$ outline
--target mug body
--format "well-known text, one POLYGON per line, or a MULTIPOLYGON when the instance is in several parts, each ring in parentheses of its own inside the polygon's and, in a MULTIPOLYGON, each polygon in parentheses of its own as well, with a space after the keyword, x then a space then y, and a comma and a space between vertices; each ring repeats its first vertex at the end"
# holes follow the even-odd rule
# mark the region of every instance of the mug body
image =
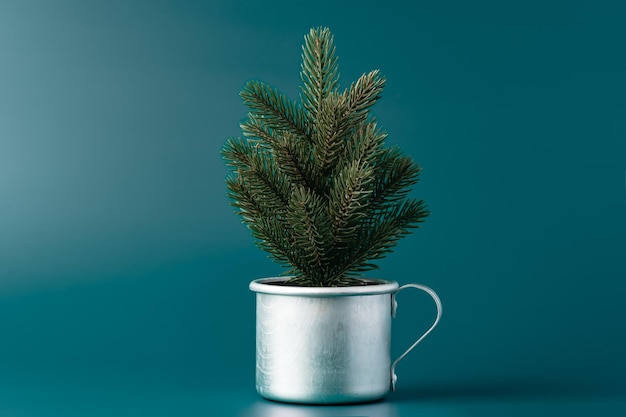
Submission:
POLYGON ((288 278, 268 278, 254 281, 250 284, 250 289, 256 292, 256 387, 259 394, 269 399, 287 402, 316 404, 345 403, 371 401, 382 398, 390 389, 390 346, 392 295, 399 287, 395 281, 369 280, 369 285, 333 288, 303 287, 280 285, 288 278))

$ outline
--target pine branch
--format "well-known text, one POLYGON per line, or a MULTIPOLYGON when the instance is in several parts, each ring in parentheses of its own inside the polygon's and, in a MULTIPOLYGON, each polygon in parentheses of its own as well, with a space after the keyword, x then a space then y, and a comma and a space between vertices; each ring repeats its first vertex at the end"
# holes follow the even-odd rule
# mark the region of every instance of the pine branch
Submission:
POLYGON ((423 201, 409 200, 391 208, 376 219, 363 223, 359 236, 360 245, 356 246, 354 252, 349 255, 350 262, 345 265, 341 273, 346 274, 358 274, 378 267, 371 261, 384 258, 390 252, 400 239, 410 233, 410 229, 417 228, 429 213, 426 209, 423 201))
POLYGON ((367 188, 372 179, 373 170, 369 167, 357 160, 346 166, 334 176, 334 183, 329 198, 329 211, 333 220, 332 229, 332 234, 334 237, 334 242, 333 249, 337 251, 343 250, 355 244, 357 238, 356 234, 360 225, 361 221, 367 213, 367 201, 372 191, 367 188))
POLYGON ((224 146, 222 153, 223 157, 228 161, 228 164, 235 167, 239 175, 248 188, 255 190, 258 194, 262 195, 266 201, 276 207, 284 207, 289 203, 290 183, 288 179, 279 171, 270 154, 262 151, 262 148, 256 147, 252 142, 244 140, 240 138, 230 138, 224 146))
POLYGON ((316 181, 313 164, 313 148, 311 144, 304 140, 285 132, 281 132, 271 131, 260 117, 249 113, 247 117, 240 125, 243 133, 251 141, 259 141, 258 146, 266 148, 270 150, 277 166, 288 177, 291 184, 302 185, 314 189, 322 189, 316 181))
POLYGON ((317 183, 317 176, 313 164, 313 157, 312 155, 313 149, 308 143, 304 143, 296 138, 288 135, 276 136, 272 145, 272 152, 275 160, 279 168, 285 175, 289 177, 292 184, 303 186, 309 189, 317 190, 319 186, 317 183))
POLYGON ((240 96, 250 111, 240 125, 244 138, 230 138, 225 145, 221 154, 232 171, 226 180, 229 198, 260 247, 278 263, 288 268, 286 273, 295 275, 289 283, 310 286, 357 285, 360 274, 378 267, 375 262, 387 255, 402 237, 418 226, 429 213, 422 201, 407 199, 411 188, 419 179, 420 166, 397 148, 385 148, 386 133, 379 128, 369 111, 381 96, 386 81, 377 70, 364 74, 346 90, 339 92, 339 74, 333 38, 328 29, 315 27, 305 38, 302 55, 300 103, 291 101, 277 90, 260 81, 250 81, 244 85, 240 96))
POLYGON ((303 84, 301 91, 302 102, 309 115, 308 119, 310 123, 314 123, 320 112, 321 104, 327 95, 338 88, 339 73, 338 68, 338 59, 335 54, 334 39, 330 32, 327 28, 318 27, 310 30, 309 34, 305 38, 305 43, 302 49, 302 56, 301 77, 303 84))
POLYGON ((240 125, 243 135, 253 141, 258 140, 265 146, 269 146, 274 140, 274 132, 270 128, 267 123, 265 123, 262 117, 251 112, 246 115, 246 117, 240 125))
POLYGON ((367 117, 369 110, 380 98, 386 82, 385 78, 381 76, 379 70, 374 70, 367 74, 363 74, 356 83, 352 83, 349 88, 343 94, 347 101, 347 108, 344 117, 350 121, 346 124, 350 127, 356 126, 365 121, 367 117))
POLYGON ((371 120, 365 124, 362 124, 351 132, 346 140, 345 147, 342 157, 339 162, 338 169, 341 169, 345 165, 357 161, 364 161, 369 165, 373 167, 377 167, 387 134, 384 132, 380 131, 375 120, 371 120))
POLYGON ((231 205, 239 209, 238 214, 241 216, 244 223, 254 223, 258 218, 271 217, 275 216, 276 212, 275 206, 263 202, 258 198, 259 194, 250 192, 252 190, 239 175, 230 175, 226 180, 228 191, 228 195, 231 199, 231 205))
POLYGON ((322 101, 316 124, 315 133, 313 137, 315 149, 314 159, 321 175, 328 175, 334 168, 341 154, 340 153, 344 147, 345 137, 344 138, 345 129, 342 123, 342 116, 345 112, 345 100, 342 96, 335 94, 330 94, 322 101))
POLYGON ((284 94, 264 83, 256 80, 251 80, 245 84, 240 93, 243 102, 252 110, 254 114, 261 118, 269 130, 285 130, 296 136, 309 139, 310 135, 304 111, 301 106, 287 98, 284 94))
POLYGON ((396 147, 392 147, 383 150, 379 153, 377 167, 376 180, 371 202, 370 201, 372 211, 380 210, 390 204, 394 204, 406 198, 410 191, 410 187, 418 182, 421 167, 412 160, 409 156, 405 155, 396 147))
POLYGON ((259 217, 253 222, 248 223, 253 235, 256 239, 257 246, 268 253, 276 262, 286 267, 291 267, 290 273, 302 274, 302 272, 297 266, 302 258, 293 247, 293 233, 289 228, 288 224, 284 219, 280 220, 271 216, 266 217, 259 217))
POLYGON ((322 102, 316 121, 316 129, 313 137, 316 147, 316 159, 323 173, 327 174, 333 170, 341 156, 341 152, 345 147, 351 130, 357 129, 368 119, 369 109, 380 97, 385 84, 385 79, 379 75, 380 71, 376 70, 362 76, 341 95, 337 94, 328 94, 322 102))
POLYGON ((233 201, 232 205, 238 208, 243 221, 247 225, 256 241, 257 246, 268 253, 277 263, 291 267, 289 274, 302 274, 302 270, 298 267, 304 258, 295 246, 294 233, 286 218, 285 206, 278 209, 269 207, 263 203, 261 198, 263 194, 255 193, 252 188, 239 177, 230 176, 227 180, 227 184, 230 191, 230 196, 233 201))
POLYGON ((332 241, 332 236, 330 232, 330 223, 322 200, 302 187, 294 189, 288 209, 287 216, 288 221, 294 232, 294 245, 304 257, 304 262, 297 262, 298 267, 313 281, 322 282, 328 266, 329 254, 329 245, 332 241))

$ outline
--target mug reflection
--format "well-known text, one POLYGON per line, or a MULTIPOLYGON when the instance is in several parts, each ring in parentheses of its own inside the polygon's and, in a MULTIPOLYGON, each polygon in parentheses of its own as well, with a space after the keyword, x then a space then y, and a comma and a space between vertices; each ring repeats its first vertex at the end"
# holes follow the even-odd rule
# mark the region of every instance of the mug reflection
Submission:
POLYGON ((397 417, 396 407, 389 402, 383 401, 372 403, 341 406, 331 406, 327 405, 319 406, 314 406, 287 404, 268 401, 257 401, 239 417, 358 417, 397 417))

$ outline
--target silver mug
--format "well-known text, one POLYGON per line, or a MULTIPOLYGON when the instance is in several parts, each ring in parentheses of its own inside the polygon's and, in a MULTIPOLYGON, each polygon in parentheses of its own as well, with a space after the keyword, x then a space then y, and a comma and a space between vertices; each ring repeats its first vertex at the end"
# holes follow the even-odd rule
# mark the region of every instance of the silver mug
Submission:
POLYGON ((248 287, 256 294, 256 388, 258 393, 267 399, 285 402, 311 404, 335 404, 365 402, 379 399, 395 388, 397 378, 395 371, 397 364, 427 336, 439 322, 442 311, 441 300, 431 288, 418 284, 410 284, 399 286, 397 282, 384 280, 369 280, 371 285, 347 287, 305 287, 277 285, 289 278, 265 278, 252 281, 248 287), (437 307, 437 316, 429 329, 392 363, 390 358, 391 320, 395 315, 397 304, 395 295, 407 288, 416 288, 424 291, 432 297, 437 307))

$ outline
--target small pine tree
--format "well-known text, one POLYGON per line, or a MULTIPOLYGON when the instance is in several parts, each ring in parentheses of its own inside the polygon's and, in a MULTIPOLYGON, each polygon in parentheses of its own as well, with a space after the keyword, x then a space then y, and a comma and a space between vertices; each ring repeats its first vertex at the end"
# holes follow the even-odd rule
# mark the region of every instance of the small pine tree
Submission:
POLYGON ((244 138, 228 138, 221 155, 232 171, 226 180, 230 200, 255 238, 258 246, 269 253, 274 260, 290 269, 284 274, 292 276, 288 282, 294 285, 311 286, 338 286, 359 285, 362 273, 379 267, 373 261, 383 258, 409 230, 418 226, 429 213, 423 201, 408 198, 409 188, 417 182, 421 168, 398 148, 383 146, 386 136, 370 113, 370 109, 381 96, 386 81, 377 70, 364 74, 342 92, 339 88, 338 62, 331 32, 322 27, 311 29, 305 40, 302 56, 300 101, 292 101, 276 89, 260 81, 248 81, 239 95, 250 111, 240 124, 244 138))

